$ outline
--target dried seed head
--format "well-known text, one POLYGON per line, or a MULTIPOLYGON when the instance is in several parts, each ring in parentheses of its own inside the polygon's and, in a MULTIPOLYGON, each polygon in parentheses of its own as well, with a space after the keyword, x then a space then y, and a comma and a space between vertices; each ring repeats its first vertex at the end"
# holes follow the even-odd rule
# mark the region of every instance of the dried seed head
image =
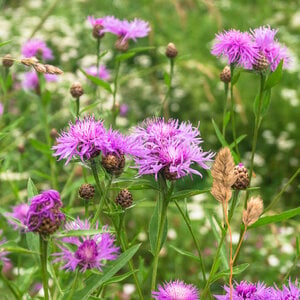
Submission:
POLYGON ((242 190, 246 189, 249 185, 250 181, 249 182, 249 177, 247 168, 242 164, 244 163, 240 163, 234 168, 234 172, 236 176, 236 180, 232 187, 233 188, 237 190, 242 190))
POLYGON ((46 73, 48 74, 52 74, 59 75, 63 74, 63 71, 57 67, 52 65, 47 64, 45 65, 44 65, 46 69, 46 73))
POLYGON ((133 199, 132 194, 126 189, 124 189, 120 191, 115 200, 116 204, 121 206, 124 210, 125 209, 129 207, 133 204, 133 199))
POLYGON ((125 52, 127 51, 129 47, 129 43, 127 39, 123 39, 125 38, 123 36, 119 36, 116 42, 115 43, 115 47, 118 51, 125 52))
POLYGON ((226 188, 220 185, 218 182, 214 181, 213 184, 211 191, 212 196, 213 195, 215 199, 221 202, 223 202, 227 201, 231 198, 232 194, 232 190, 230 188, 226 188))
POLYGON ((259 197, 253 197, 248 201, 247 205, 247 209, 243 211, 243 223, 247 226, 249 226, 256 222, 263 211, 263 202, 261 198, 259 197))
POLYGON ((84 184, 82 184, 79 190, 79 193, 80 197, 86 200, 89 200, 93 198, 95 194, 95 189, 93 185, 86 183, 84 184))
POLYGON ((7 54, 3 57, 2 62, 3 66, 7 68, 9 68, 14 64, 14 60, 13 60, 11 55, 9 54, 7 54))
POLYGON ((260 53, 258 57, 257 59, 256 57, 255 64, 253 66, 254 69, 258 71, 264 71, 268 69, 270 64, 269 63, 269 62, 265 56, 264 54, 260 53))
POLYGON ((38 59, 35 57, 31 57, 29 58, 23 58, 21 59, 21 63, 27 66, 33 66, 38 63, 38 59))
POLYGON ((93 28, 92 34, 94 38, 98 39, 102 38, 105 34, 106 33, 100 31, 104 28, 102 25, 98 24, 96 24, 93 28))
POLYGON ((234 161, 229 148, 225 147, 220 150, 217 155, 215 159, 215 161, 211 170, 211 174, 213 178, 214 181, 218 181, 220 185, 224 187, 225 188, 229 188, 233 185, 236 180, 236 176, 234 173, 234 168, 235 166, 234 161))
POLYGON ((77 99, 78 98, 84 94, 84 91, 82 86, 81 83, 77 82, 73 83, 70 89, 70 92, 73 98, 77 99))
POLYGON ((221 73, 220 74, 220 80, 224 82, 225 83, 229 83, 231 80, 231 71, 229 66, 225 66, 221 73))
POLYGON ((165 53, 168 58, 174 58, 178 55, 178 51, 175 45, 176 44, 170 43, 169 43, 166 48, 166 52, 165 53))
POLYGON ((46 72, 47 74, 47 70, 44 64, 38 63, 37 63, 33 65, 33 69, 34 68, 36 72, 45 74, 46 72))
POLYGON ((125 156, 123 155, 118 155, 113 153, 102 157, 102 162, 101 162, 104 169, 109 173, 113 175, 118 176, 122 173, 125 166, 125 156))

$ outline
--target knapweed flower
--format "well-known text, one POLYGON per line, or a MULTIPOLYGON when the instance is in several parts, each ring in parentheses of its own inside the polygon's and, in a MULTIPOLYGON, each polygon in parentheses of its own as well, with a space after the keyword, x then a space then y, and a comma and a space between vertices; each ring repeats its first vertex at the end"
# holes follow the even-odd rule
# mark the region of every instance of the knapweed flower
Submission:
POLYGON ((178 120, 170 120, 166 122, 161 118, 147 119, 141 126, 135 128, 132 133, 129 140, 136 147, 132 147, 135 153, 131 153, 139 170, 139 175, 150 174, 154 174, 156 179, 161 172, 166 179, 173 180, 180 178, 188 174, 194 174, 202 176, 200 172, 191 167, 196 164, 205 169, 210 168, 206 163, 211 161, 215 153, 209 152, 204 152, 200 146, 202 142, 198 128, 194 127, 189 123, 183 122, 179 124, 178 120))
POLYGON ((273 300, 299 300, 300 298, 300 288, 297 280, 296 280, 294 285, 291 281, 290 279, 289 282, 288 287, 287 285, 283 285, 281 290, 277 287, 272 289, 272 296, 268 299, 273 300))
POLYGON ((90 24, 93 28, 93 37, 97 39, 99 39, 103 37, 105 35, 103 34, 105 33, 101 32, 104 27, 103 26, 104 18, 96 18, 93 16, 88 16, 87 19, 90 24))
POLYGON ((105 81, 108 81, 110 78, 110 74, 107 68, 103 65, 100 65, 98 71, 96 66, 92 66, 86 69, 85 68, 86 73, 95 77, 99 77, 101 79, 105 81))
POLYGON ((106 132, 102 121, 96 121, 94 117, 90 116, 83 119, 84 120, 77 119, 75 124, 69 122, 69 130, 61 133, 57 140, 57 144, 51 148, 55 151, 54 156, 59 156, 59 160, 63 159, 67 159, 65 164, 68 164, 73 157, 75 158, 78 157, 83 161, 88 160, 98 155, 102 149, 104 141, 104 136, 106 132))
POLYGON ((60 198, 60 194, 55 190, 45 190, 41 194, 34 196, 31 200, 30 206, 27 215, 26 224, 29 231, 37 232, 41 234, 46 235, 54 233, 60 226, 65 220, 65 216, 60 210, 62 203, 60 198))
POLYGON ((211 53, 217 57, 222 56, 226 57, 228 60, 228 64, 235 64, 242 67, 246 69, 252 69, 259 55, 258 50, 256 46, 250 33, 246 32, 240 32, 239 30, 231 29, 231 30, 220 33, 216 35, 216 40, 212 48, 211 53))
MULTIPOLYGON (((233 289, 232 298, 234 300, 247 300, 245 299, 254 300, 265 300, 269 299, 270 295, 270 288, 266 287, 264 283, 259 282, 254 284, 243 281, 242 280, 239 284, 235 283, 235 285, 233 289)), ((224 290, 226 291, 226 295, 214 295, 217 300, 229 300, 230 298, 230 287, 228 286, 224 286, 224 290)))
POLYGON ((0 101, 0 116, 2 116, 4 111, 4 107, 2 103, 0 101))
MULTIPOLYGON (((39 80, 38 75, 35 71, 25 72, 22 84, 24 89, 29 90, 34 90, 38 88, 39 86, 39 80)), ((43 74, 44 78, 45 78, 46 82, 56 82, 58 78, 57 79, 57 75, 53 74, 43 74)))
POLYGON ((195 300, 199 299, 199 292, 197 288, 193 285, 184 283, 183 281, 175 280, 176 281, 171 281, 158 286, 158 291, 152 291, 152 297, 157 300, 195 300))
MULTIPOLYGON (((53 262, 64 262, 62 268, 73 272, 77 267, 81 272, 85 272, 87 269, 91 269, 95 268, 102 272, 102 268, 106 263, 106 261, 115 260, 117 257, 120 249, 114 245, 115 237, 107 231, 107 227, 102 227, 102 233, 88 236, 77 237, 70 237, 62 238, 62 243, 57 246, 62 250, 60 252, 52 254, 57 258, 53 262)), ((66 232, 76 230, 88 230, 92 229, 89 220, 81 221, 78 217, 76 221, 68 222, 65 225, 66 232)), ((98 224, 96 224, 94 228, 98 229, 98 224)))
POLYGON ((270 66, 270 70, 274 71, 282 59, 284 63, 283 66, 288 67, 289 62, 290 58, 287 52, 287 48, 281 45, 275 38, 278 31, 279 30, 273 29, 269 26, 262 26, 251 31, 255 44, 255 48, 258 50, 259 54, 264 56, 267 60, 270 66))
POLYGON ((46 61, 51 60, 54 58, 51 49, 47 47, 46 43, 44 41, 36 39, 33 39, 28 41, 22 46, 22 50, 21 51, 23 56, 27 58, 33 57, 34 56, 38 57, 42 57, 42 60, 46 61))
MULTIPOLYGON (((2 247, 2 245, 6 243, 6 239, 2 239, 1 241, 0 239, 0 263, 1 261, 3 262, 7 262, 11 261, 7 258, 7 256, 9 253, 9 252, 4 250, 2 247)), ((0 235, 2 235, 2 232, 4 231, 0 230, 0 235)))
POLYGON ((8 219, 8 223, 13 226, 13 227, 15 230, 25 228, 26 226, 27 212, 28 214, 29 209, 29 205, 25 203, 22 203, 12 207, 12 212, 5 213, 5 215, 8 219), (20 222, 16 222, 14 219, 18 220, 20 222))

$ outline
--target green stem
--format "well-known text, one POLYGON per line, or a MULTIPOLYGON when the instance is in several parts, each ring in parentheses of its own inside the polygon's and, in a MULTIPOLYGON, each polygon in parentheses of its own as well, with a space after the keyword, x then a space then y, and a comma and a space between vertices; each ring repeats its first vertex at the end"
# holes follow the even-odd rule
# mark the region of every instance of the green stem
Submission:
POLYGON ((168 120, 169 118, 169 112, 168 99, 170 98, 172 89, 172 82, 174 71, 174 58, 171 58, 169 59, 170 63, 170 73, 169 71, 170 80, 168 85, 168 89, 166 94, 162 103, 162 112, 165 120, 168 120))
POLYGON ((198 254, 200 262, 200 266, 201 268, 204 285, 206 284, 206 279, 205 268, 200 248, 199 243, 193 231, 190 220, 186 214, 184 212, 178 203, 177 200, 174 200, 175 204, 184 220, 187 227, 193 239, 195 247, 196 247, 198 254))
POLYGON ((67 300, 71 300, 74 294, 78 280, 79 271, 78 267, 76 270, 74 279, 72 285, 71 290, 68 296, 67 300))
POLYGON ((96 49, 97 63, 96 61, 97 73, 97 77, 99 77, 99 73, 100 61, 100 52, 101 38, 97 38, 96 49))
POLYGON ((236 207, 239 193, 238 189, 237 191, 233 191, 233 197, 231 203, 231 204, 229 212, 228 221, 230 222, 232 218, 235 208, 236 207))
POLYGON ((79 120, 80 114, 80 100, 78 96, 76 99, 76 116, 79 120))
POLYGON ((234 65, 232 64, 230 65, 231 77, 230 89, 231 107, 231 120, 233 136, 235 149, 237 155, 239 160, 240 160, 240 155, 238 147, 236 133, 235 116, 235 106, 233 92, 233 86, 232 82, 234 74, 234 65))
POLYGON ((225 98, 223 112, 223 119, 222 130, 222 134, 225 140, 226 129, 225 122, 225 120, 227 112, 227 108, 228 92, 228 86, 229 86, 227 82, 224 83, 225 98))
POLYGON ((300 256, 296 256, 294 261, 292 265, 282 280, 282 283, 286 283, 285 282, 288 278, 290 275, 290 274, 292 271, 297 265, 299 260, 300 260, 300 256))
POLYGON ((83 200, 84 202, 85 216, 86 219, 88 219, 89 215, 89 200, 85 199, 83 200))
POLYGON ((40 254, 41 266, 42 280, 44 292, 44 299, 47 300, 49 299, 49 295, 48 290, 49 290, 48 286, 48 282, 47 263, 47 253, 48 243, 41 234, 39 235, 40 239, 40 254))
POLYGON ((112 126, 115 126, 116 117, 117 117, 116 103, 116 99, 118 88, 118 82, 120 67, 120 60, 117 59, 115 65, 115 75, 114 82, 113 99, 113 104, 111 109, 112 115, 112 126))

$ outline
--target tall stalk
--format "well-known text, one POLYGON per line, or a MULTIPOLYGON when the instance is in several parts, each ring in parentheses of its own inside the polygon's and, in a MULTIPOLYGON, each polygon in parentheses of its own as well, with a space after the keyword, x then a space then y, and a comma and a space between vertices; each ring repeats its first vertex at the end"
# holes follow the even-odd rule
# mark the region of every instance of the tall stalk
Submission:
POLYGON ((116 118, 117 114, 116 107, 116 99, 118 88, 118 82, 120 67, 120 60, 118 59, 116 59, 115 68, 114 86, 113 95, 113 104, 111 109, 112 117, 112 126, 115 126, 116 118))
POLYGON ((44 298, 45 300, 49 300, 49 296, 48 289, 49 291, 48 282, 47 261, 47 253, 48 243, 40 233, 39 238, 40 236, 39 242, 40 240, 40 252, 41 270, 42 280, 44 292, 44 298))
POLYGON ((171 58, 169 59, 170 63, 169 80, 168 84, 168 88, 165 96, 162 103, 162 111, 164 119, 167 121, 169 118, 170 113, 169 112, 169 105, 168 101, 171 95, 172 89, 172 82, 174 71, 174 58, 171 58))

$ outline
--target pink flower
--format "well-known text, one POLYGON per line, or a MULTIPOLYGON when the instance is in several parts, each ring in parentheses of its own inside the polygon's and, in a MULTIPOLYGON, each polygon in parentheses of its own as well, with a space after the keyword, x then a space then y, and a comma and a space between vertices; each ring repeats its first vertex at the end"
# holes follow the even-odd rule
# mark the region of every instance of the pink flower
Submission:
MULTIPOLYGON (((27 72, 24 74, 24 78, 22 84, 24 89, 33 90, 39 87, 39 81, 38 74, 34 71, 29 71, 31 72, 27 72)), ((58 78, 57 75, 53 74, 43 74, 44 78, 45 78, 46 82, 56 82, 58 78)))
POLYGON ((15 230, 25 228, 26 224, 27 212, 28 214, 29 207, 30 206, 25 203, 22 203, 15 206, 13 206, 12 211, 11 213, 5 213, 5 216, 8 217, 8 223, 13 226, 13 227, 15 230), (14 220, 14 219, 18 220, 21 224, 21 225, 14 220))
POLYGON ((36 39, 33 39, 28 41, 22 46, 22 50, 21 51, 23 56, 28 58, 30 57, 37 56, 35 57, 41 56, 44 61, 51 60, 54 58, 51 49, 47 47, 46 43, 44 41, 36 39))
POLYGON ((97 68, 96 66, 92 66, 88 68, 85 70, 87 74, 91 75, 95 77, 99 77, 101 79, 105 81, 108 81, 110 78, 110 74, 106 67, 102 65, 101 66, 100 65, 97 73, 97 68))

